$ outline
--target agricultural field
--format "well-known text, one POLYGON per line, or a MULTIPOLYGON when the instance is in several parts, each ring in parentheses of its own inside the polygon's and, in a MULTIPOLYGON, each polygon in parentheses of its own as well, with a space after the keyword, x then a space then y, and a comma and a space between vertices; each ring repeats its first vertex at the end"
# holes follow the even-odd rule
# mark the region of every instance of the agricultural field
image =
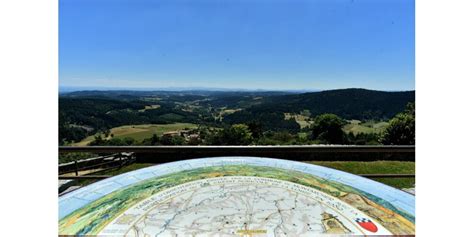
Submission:
POLYGON ((300 114, 284 113, 285 119, 286 120, 288 120, 294 118, 296 122, 300 125, 300 128, 304 128, 309 127, 311 126, 313 122, 310 117, 311 116, 300 114))
POLYGON ((149 105, 145 106, 145 108, 138 111, 141 112, 145 112, 147 110, 157 109, 160 108, 160 105, 156 104, 158 105, 149 105))
POLYGON ((227 115, 229 115, 242 110, 243 109, 230 109, 226 107, 221 107, 223 108, 218 108, 218 112, 215 114, 214 118, 218 120, 218 121, 222 121, 223 118, 227 115))
MULTIPOLYGON (((129 137, 134 139, 140 141, 146 138, 150 138, 153 134, 157 134, 159 136, 166 132, 197 128, 198 127, 196 124, 188 123, 176 123, 172 124, 155 124, 133 125, 128 125, 117 127, 110 129, 110 133, 114 135, 114 137, 118 138, 122 138, 129 137)), ((97 134, 90 136, 81 141, 77 143, 71 144, 74 146, 87 146, 87 144, 94 140, 94 137, 99 134, 97 134)))
POLYGON ((384 121, 367 121, 363 122, 359 120, 349 120, 347 124, 343 127, 343 130, 347 133, 351 132, 355 134, 364 133, 380 133, 388 126, 388 122, 384 121))

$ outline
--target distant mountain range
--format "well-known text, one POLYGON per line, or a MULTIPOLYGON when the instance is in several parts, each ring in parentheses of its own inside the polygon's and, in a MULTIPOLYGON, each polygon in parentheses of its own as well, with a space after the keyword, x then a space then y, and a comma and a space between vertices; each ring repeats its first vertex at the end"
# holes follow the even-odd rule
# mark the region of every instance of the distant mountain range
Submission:
POLYGON ((381 119, 391 118, 397 113, 403 110, 408 102, 415 102, 415 91, 388 92, 354 88, 322 91, 316 92, 272 91, 235 91, 201 90, 188 88, 189 90, 178 91, 170 90, 143 91, 137 90, 92 90, 68 92, 60 94, 60 97, 75 98, 103 98, 127 100, 142 100, 149 97, 159 97, 163 103, 176 101, 185 102, 194 101, 199 104, 213 107, 214 108, 223 107, 242 110, 241 113, 248 112, 252 113, 265 112, 298 113, 304 110, 310 111, 314 115, 325 113, 333 113, 348 119, 368 119, 372 118, 381 119))
POLYGON ((314 89, 300 89, 282 90, 260 89, 229 88, 207 87, 174 87, 152 88, 132 88, 110 87, 75 87, 59 86, 59 93, 61 94, 73 92, 94 91, 103 91, 101 92, 110 91, 141 91, 145 92, 154 91, 180 92, 195 91, 201 91, 224 92, 252 92, 275 91, 282 91, 295 93, 316 92, 322 90, 314 89))

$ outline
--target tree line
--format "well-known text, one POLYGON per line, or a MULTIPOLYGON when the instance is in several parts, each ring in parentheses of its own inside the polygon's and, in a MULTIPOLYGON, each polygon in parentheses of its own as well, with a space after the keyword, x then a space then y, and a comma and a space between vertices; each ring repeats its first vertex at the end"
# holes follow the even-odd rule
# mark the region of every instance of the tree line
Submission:
MULTIPOLYGON (((301 129, 295 118, 286 118, 284 113, 297 114, 307 110, 307 115, 314 115, 333 114, 345 119, 370 120, 387 120, 403 109, 407 102, 414 101, 415 91, 399 92, 388 92, 359 89, 344 89, 305 93, 261 92, 164 92, 116 91, 91 91, 75 92, 59 96, 59 143, 62 145, 80 141, 88 136, 96 134, 115 127, 134 124, 166 124, 184 122, 199 124, 204 126, 228 129, 235 124, 244 124, 250 127, 260 126, 265 132, 264 136, 253 137, 252 143, 266 143, 275 142, 275 138, 284 138, 281 142, 288 140, 289 136, 293 136, 291 142, 316 142, 320 140, 311 136, 304 138, 296 135, 301 132, 310 133, 307 129, 301 129), (151 105, 160 105, 159 109, 143 109, 151 105), (222 114, 222 110, 234 110, 234 113, 222 114)), ((368 140, 375 142, 381 142, 371 134, 351 134, 341 142, 363 143, 368 140)))
POLYGON ((105 139, 100 135, 96 136, 94 140, 90 145, 118 145, 122 146, 131 145, 297 145, 320 144, 374 145, 378 144, 393 145, 415 145, 415 103, 409 103, 404 111, 395 115, 389 122, 388 127, 381 133, 361 133, 355 134, 351 132, 348 133, 344 132, 343 127, 347 122, 335 114, 322 114, 315 117, 313 125, 309 128, 309 133, 305 135, 298 133, 291 133, 287 131, 267 131, 261 123, 254 121, 236 124, 222 128, 216 128, 205 126, 201 126, 194 131, 198 136, 188 139, 181 136, 159 136, 155 134, 153 136, 142 141, 137 141, 131 138, 117 138, 105 139))

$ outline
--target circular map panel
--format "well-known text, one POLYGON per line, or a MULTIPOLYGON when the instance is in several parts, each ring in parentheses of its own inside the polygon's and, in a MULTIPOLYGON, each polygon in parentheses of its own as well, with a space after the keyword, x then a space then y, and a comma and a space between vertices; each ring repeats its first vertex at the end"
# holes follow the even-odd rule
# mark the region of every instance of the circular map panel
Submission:
POLYGON ((59 204, 59 231, 61 235, 138 236, 314 236, 318 234, 353 235, 413 235, 415 231, 414 196, 374 181, 340 171, 303 163, 283 160, 251 157, 225 157, 188 160, 159 165, 127 173, 95 183, 60 197, 59 204))

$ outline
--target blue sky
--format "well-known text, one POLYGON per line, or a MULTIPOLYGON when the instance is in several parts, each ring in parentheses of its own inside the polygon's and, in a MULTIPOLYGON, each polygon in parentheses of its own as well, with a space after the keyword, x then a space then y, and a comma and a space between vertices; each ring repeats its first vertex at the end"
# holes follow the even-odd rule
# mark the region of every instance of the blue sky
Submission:
POLYGON ((197 87, 292 90, 331 89, 352 87, 385 90, 412 90, 415 86, 415 0, 102 0, 60 0, 59 25, 59 83, 61 87, 101 87, 144 88, 197 87))

